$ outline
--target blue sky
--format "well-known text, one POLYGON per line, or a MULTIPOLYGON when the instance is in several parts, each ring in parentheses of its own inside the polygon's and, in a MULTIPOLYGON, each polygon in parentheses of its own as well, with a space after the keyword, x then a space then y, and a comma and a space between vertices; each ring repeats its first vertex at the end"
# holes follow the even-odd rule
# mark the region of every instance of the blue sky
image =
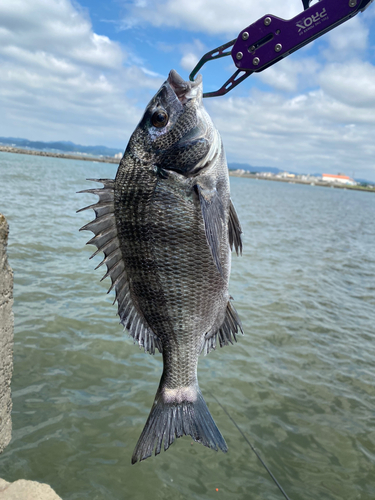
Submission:
MULTIPOLYGON (((199 57, 209 50, 236 37, 241 30, 268 12, 288 20, 302 10, 301 0, 237 0, 153 0, 109 0, 105 2, 94 0, 1 0, 0 5, 0 108, 0 136, 24 137, 33 140, 70 140, 77 143, 107 145, 123 151, 149 100, 173 67, 186 79, 199 57)), ((375 181, 375 3, 363 13, 264 72, 250 77, 225 97, 204 100, 205 104, 223 138, 228 161, 261 166, 271 166, 298 172, 342 173, 375 181)), ((202 72, 205 91, 217 89, 235 70, 231 57, 207 65, 202 72)))

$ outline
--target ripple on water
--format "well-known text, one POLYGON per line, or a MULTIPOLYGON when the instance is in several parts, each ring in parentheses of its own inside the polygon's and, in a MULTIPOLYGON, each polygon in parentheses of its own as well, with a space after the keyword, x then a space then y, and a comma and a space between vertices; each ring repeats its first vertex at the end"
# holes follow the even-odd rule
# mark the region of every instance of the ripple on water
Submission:
POLYGON ((233 258, 231 289, 246 332, 235 346, 219 350, 200 360, 199 379, 208 405, 229 446, 228 454, 215 453, 185 438, 156 458, 131 467, 130 457, 152 403, 161 372, 161 357, 145 355, 119 326, 113 299, 106 295, 108 283, 99 283, 101 274, 93 269, 100 259, 87 260, 93 249, 84 246, 90 234, 77 231, 92 216, 86 212, 75 214, 76 209, 92 203, 93 196, 74 194, 88 187, 87 177, 114 177, 116 166, 0 153, 0 176, 8 187, 0 202, 0 209, 10 221, 9 257, 15 272, 15 330, 13 396, 13 441, 0 459, 2 476, 9 481, 25 478, 49 483, 65 500, 100 499, 208 499, 221 494, 223 498, 279 500, 280 494, 241 436, 210 393, 215 394, 258 449, 291 498, 341 500, 345 498, 367 500, 375 498, 374 470, 375 420, 374 360, 375 283, 375 198, 372 194, 235 178, 231 180, 233 198, 244 228, 244 255, 233 258))

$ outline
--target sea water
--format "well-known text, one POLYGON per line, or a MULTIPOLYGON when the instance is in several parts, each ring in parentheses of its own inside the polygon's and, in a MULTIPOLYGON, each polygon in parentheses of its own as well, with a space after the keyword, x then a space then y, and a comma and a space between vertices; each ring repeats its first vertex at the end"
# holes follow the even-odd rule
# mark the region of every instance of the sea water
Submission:
POLYGON ((212 414, 228 444, 228 454, 211 451, 185 437, 177 440, 168 451, 132 466, 131 455, 151 407, 162 370, 161 354, 150 356, 139 349, 118 322, 112 294, 106 295, 109 281, 99 282, 104 270, 94 270, 101 257, 88 260, 95 247, 84 246, 92 233, 77 230, 94 217, 91 211, 76 214, 76 210, 97 200, 95 196, 75 192, 95 186, 85 178, 114 178, 116 165, 14 154, 0 153, 0 211, 7 217, 10 228, 8 255, 14 274, 15 319, 13 391, 13 439, 0 458, 0 477, 12 482, 20 478, 49 483, 64 500, 185 499, 277 500, 284 498, 234 425, 211 394, 215 395, 250 440, 292 500, 374 500, 375 489, 375 195, 371 193, 231 177, 232 196, 243 227, 244 250, 242 257, 233 256, 230 288, 246 334, 235 345, 216 350, 200 360, 198 372, 201 389, 212 414))

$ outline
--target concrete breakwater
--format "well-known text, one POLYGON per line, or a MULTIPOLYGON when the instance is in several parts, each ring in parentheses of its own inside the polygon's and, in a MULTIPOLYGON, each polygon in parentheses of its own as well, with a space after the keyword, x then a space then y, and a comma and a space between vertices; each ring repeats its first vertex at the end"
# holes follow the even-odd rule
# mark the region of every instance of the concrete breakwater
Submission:
POLYGON ((12 308, 13 304, 13 273, 8 262, 6 254, 9 229, 7 222, 4 216, 0 213, 0 454, 10 442, 12 429, 11 414, 12 404, 10 387, 13 367, 13 328, 14 324, 12 308))
POLYGON ((19 154, 24 154, 36 156, 41 156, 58 158, 79 160, 88 161, 93 161, 98 162, 119 164, 120 160, 118 158, 108 157, 95 157, 83 155, 75 154, 56 153, 54 152, 25 149, 8 146, 0 146, 0 152, 14 153, 19 154))

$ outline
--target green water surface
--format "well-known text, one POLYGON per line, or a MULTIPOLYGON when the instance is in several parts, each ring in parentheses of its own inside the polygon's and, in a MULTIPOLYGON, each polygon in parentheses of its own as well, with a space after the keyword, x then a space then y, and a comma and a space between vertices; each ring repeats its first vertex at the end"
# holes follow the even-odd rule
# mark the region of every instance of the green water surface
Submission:
POLYGON ((15 327, 13 391, 13 440, 0 458, 0 476, 10 482, 22 478, 49 483, 64 500, 185 499, 279 500, 283 497, 229 418, 210 394, 215 395, 250 439, 292 500, 375 500, 375 198, 374 194, 237 178, 231 178, 232 196, 244 229, 244 256, 233 258, 230 290, 243 322, 245 334, 236 345, 217 350, 199 361, 199 381, 208 406, 228 444, 228 454, 209 450, 185 437, 177 440, 169 450, 132 467, 130 457, 151 407, 161 373, 161 354, 151 356, 138 349, 119 324, 112 296, 106 295, 109 280, 99 283, 103 270, 93 271, 101 258, 88 259, 95 248, 84 246, 91 234, 77 230, 92 218, 90 211, 76 214, 76 210, 97 200, 95 196, 75 192, 93 186, 85 178, 115 177, 116 165, 0 153, 1 210, 10 224, 9 257, 15 276, 15 327))

